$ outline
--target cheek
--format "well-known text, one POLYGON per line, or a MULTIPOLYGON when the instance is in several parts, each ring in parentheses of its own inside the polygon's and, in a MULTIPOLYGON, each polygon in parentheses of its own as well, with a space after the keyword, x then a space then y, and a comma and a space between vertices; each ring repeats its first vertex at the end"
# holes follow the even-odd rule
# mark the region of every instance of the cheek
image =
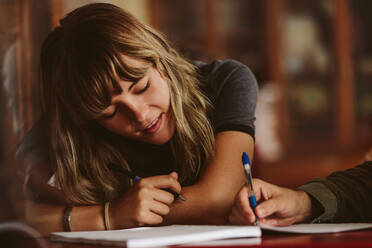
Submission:
POLYGON ((157 71, 155 71, 154 74, 154 80, 158 82, 158 87, 156 97, 156 101, 161 105, 164 107, 168 108, 170 104, 170 88, 168 83, 166 79, 157 71))
POLYGON ((113 131, 113 128, 114 126, 111 121, 103 120, 99 120, 97 121, 99 125, 107 130, 112 131, 113 131))
POLYGON ((168 85, 167 82, 164 81, 164 85, 163 85, 161 94, 159 94, 160 100, 162 103, 162 105, 168 109, 170 104, 170 90, 168 85))
POLYGON ((168 91, 168 88, 164 87, 158 87, 156 90, 155 88, 153 92, 151 95, 149 94, 147 99, 146 99, 148 108, 149 107, 154 107, 163 111, 167 111, 169 107, 170 103, 170 95, 168 91))
POLYGON ((98 123, 104 128, 114 133, 118 134, 122 134, 122 135, 128 132, 129 131, 125 128, 129 126, 124 121, 119 118, 118 118, 114 120, 99 120, 98 123))

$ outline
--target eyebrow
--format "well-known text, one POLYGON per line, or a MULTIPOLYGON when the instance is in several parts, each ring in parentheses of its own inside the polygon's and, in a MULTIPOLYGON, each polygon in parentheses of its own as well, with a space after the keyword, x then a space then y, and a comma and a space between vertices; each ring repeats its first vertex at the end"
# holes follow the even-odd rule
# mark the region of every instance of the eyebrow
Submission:
MULTIPOLYGON (((129 92, 136 84, 147 76, 150 69, 150 67, 146 72, 143 77, 138 79, 137 81, 133 81, 129 87, 128 90, 129 92)), ((121 90, 123 90, 122 88, 121 90)))

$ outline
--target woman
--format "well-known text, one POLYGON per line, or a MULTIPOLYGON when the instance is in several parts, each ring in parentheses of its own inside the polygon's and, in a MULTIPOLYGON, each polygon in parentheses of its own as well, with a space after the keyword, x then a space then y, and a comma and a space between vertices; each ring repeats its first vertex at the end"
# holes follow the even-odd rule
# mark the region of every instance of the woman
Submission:
POLYGON ((158 32, 140 22, 128 13, 113 5, 98 3, 84 6, 69 13, 51 33, 44 42, 41 54, 41 94, 43 117, 25 138, 20 150, 29 165, 27 185, 28 204, 26 214, 30 222, 45 234, 53 231, 113 229, 176 223, 222 224, 226 222, 235 195, 245 182, 240 158, 243 151, 253 154, 254 116, 257 97, 257 83, 248 68, 233 60, 191 64, 178 54, 158 32), (181 194, 187 201, 175 201, 174 195, 163 189, 169 189, 181 194), (136 182, 127 177, 128 173, 143 178, 136 182))

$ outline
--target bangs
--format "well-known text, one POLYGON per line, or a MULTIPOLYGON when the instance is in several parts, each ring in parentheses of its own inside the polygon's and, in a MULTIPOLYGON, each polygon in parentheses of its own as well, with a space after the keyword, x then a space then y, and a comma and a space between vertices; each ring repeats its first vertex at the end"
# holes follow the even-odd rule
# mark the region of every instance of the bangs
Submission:
MULTIPOLYGON (((78 123, 82 123, 88 120, 96 119, 105 109, 111 105, 112 95, 123 92, 118 81, 128 81, 137 83, 140 79, 144 77, 148 70, 152 67, 152 63, 147 61, 140 67, 131 65, 125 61, 125 55, 117 49, 113 48, 109 50, 101 47, 100 48, 90 49, 90 54, 87 53, 79 57, 85 60, 79 59, 71 63, 68 84, 71 88, 71 95, 67 98, 71 106, 70 111, 73 118, 78 123), (97 51, 92 53, 91 51, 97 51)), ((85 51, 80 51, 80 54, 85 51)))
POLYGON ((95 119, 111 104, 111 96, 122 91, 119 82, 123 80, 137 83, 158 60, 158 55, 155 51, 152 44, 156 44, 160 42, 143 32, 144 27, 138 28, 136 20, 118 8, 111 9, 110 14, 103 8, 96 8, 93 13, 82 10, 77 15, 74 11, 61 20, 60 35, 63 49, 61 53, 63 58, 62 81, 58 86, 60 99, 75 123, 79 123, 95 119), (131 63, 131 59, 137 60, 142 63, 131 63))

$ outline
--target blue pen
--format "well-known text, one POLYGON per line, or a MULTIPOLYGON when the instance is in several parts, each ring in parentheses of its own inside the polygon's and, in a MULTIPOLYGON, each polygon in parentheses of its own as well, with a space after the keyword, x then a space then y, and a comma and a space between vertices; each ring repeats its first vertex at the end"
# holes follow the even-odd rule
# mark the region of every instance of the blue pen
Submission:
POLYGON ((254 211, 257 205, 257 201, 255 196, 254 193, 252 181, 251 171, 250 160, 248 155, 244 152, 243 151, 242 158, 243 166, 244 168, 247 181, 247 183, 249 190, 249 200, 251 208, 252 208, 256 218, 255 223, 257 226, 258 224, 258 217, 254 211))

